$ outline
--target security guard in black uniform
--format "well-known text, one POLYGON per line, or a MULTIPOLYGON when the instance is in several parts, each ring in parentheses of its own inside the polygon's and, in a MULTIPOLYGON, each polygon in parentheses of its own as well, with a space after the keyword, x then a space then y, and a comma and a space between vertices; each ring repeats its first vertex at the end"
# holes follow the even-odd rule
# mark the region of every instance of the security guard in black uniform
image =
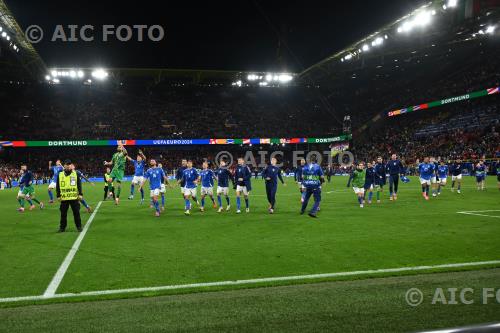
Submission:
POLYGON ((61 202, 60 209, 61 214, 59 232, 64 232, 67 225, 67 213, 70 206, 72 210, 76 227, 79 233, 82 231, 82 227, 80 213, 80 203, 79 199, 81 199, 83 194, 82 191, 81 179, 79 175, 72 167, 72 163, 69 159, 64 162, 64 170, 59 173, 56 185, 56 189, 57 199, 61 202))

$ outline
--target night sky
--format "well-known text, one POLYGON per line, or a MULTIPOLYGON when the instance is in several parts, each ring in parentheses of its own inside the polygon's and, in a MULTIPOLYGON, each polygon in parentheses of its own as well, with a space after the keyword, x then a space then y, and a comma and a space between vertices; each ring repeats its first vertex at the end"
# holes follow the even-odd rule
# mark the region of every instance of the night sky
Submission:
POLYGON ((34 46, 49 67, 92 67, 97 66, 116 67, 177 68, 233 70, 286 71, 298 72, 335 52, 417 7, 424 2, 419 0, 327 1, 236 0, 230 1, 171 1, 151 0, 135 1, 129 5, 124 1, 5 0, 23 29, 34 24, 41 26, 45 34, 43 41, 34 46), (103 24, 125 25, 144 24, 150 25, 159 24, 165 28, 165 38, 160 42, 120 42, 113 38, 105 43, 101 41, 103 24), (94 42, 50 42, 57 24, 95 25, 94 42))

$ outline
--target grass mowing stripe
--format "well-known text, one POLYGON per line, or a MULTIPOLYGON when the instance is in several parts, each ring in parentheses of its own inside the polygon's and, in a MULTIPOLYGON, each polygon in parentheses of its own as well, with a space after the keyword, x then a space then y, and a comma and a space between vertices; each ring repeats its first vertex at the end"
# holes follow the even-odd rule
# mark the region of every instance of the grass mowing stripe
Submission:
POLYGON ((96 214, 102 203, 101 200, 97 205, 94 211, 89 218, 82 231, 77 238, 74 243, 58 270, 51 281, 43 295, 45 298, 54 296, 66 272, 81 244, 96 214))
MULTIPOLYGON (((88 296, 97 296, 104 295, 149 292, 207 287, 214 287, 255 284, 267 282, 292 281, 297 280, 307 280, 351 276, 357 276, 377 274, 393 273, 413 271, 422 271, 438 269, 471 267, 493 265, 500 265, 500 260, 462 263, 420 266, 357 271, 317 274, 264 278, 230 281, 225 281, 202 283, 163 286, 122 289, 94 291, 75 293, 55 294, 47 295, 47 291, 44 295, 4 298, 0 298, 0 303, 40 300, 46 299, 65 298, 88 296)), ((99 208, 99 204, 95 209, 99 208)))

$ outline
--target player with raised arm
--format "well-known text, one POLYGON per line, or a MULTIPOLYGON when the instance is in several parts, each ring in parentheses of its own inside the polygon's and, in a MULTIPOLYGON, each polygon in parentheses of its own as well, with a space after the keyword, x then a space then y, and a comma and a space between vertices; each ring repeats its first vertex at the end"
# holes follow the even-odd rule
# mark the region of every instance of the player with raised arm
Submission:
POLYGON ((31 211, 35 208, 33 201, 39 204, 41 210, 44 208, 44 204, 35 198, 35 189, 33 185, 34 178, 32 172, 28 170, 27 165, 22 163, 21 167, 21 171, 22 175, 19 184, 20 189, 17 196, 17 199, 20 205, 19 212, 24 212, 24 200, 28 201, 31 211))
POLYGON ((266 166, 262 172, 262 176, 265 181, 267 199, 269 204, 268 212, 273 215, 274 211, 276 202, 276 196, 278 185, 278 178, 282 184, 286 187, 286 184, 283 179, 282 174, 281 168, 277 167, 277 159, 273 157, 271 160, 271 164, 266 166))
POLYGON ((302 171, 303 173, 303 177, 302 184, 305 188, 305 193, 304 200, 301 207, 301 214, 304 214, 311 196, 315 197, 314 198, 314 204, 308 215, 316 219, 318 210, 321 200, 321 184, 325 182, 323 172, 320 166, 316 162, 316 157, 312 154, 308 159, 308 164, 305 165, 302 171))
POLYGON ((153 205, 155 209, 155 216, 158 217, 160 216, 160 205, 158 200, 159 198, 162 185, 167 178, 164 172, 161 168, 157 166, 156 160, 152 159, 150 161, 150 168, 146 171, 142 182, 140 185, 140 190, 148 179, 149 180, 150 186, 150 195, 153 202, 153 205))
POLYGON ((235 181, 236 190, 237 214, 241 213, 241 194, 243 194, 245 200, 246 212, 248 213, 250 212, 249 203, 249 195, 251 191, 251 172, 248 166, 244 162, 244 160, 241 156, 238 160, 238 164, 236 168, 234 177, 235 181))
POLYGON ((447 182, 448 172, 449 174, 449 168, 442 159, 440 162, 440 164, 438 167, 438 174, 439 180, 438 191, 438 195, 442 194, 441 193, 441 188, 445 186, 446 186, 447 182))
POLYGON ((57 182, 59 172, 63 171, 63 167, 60 160, 58 159, 55 164, 56 165, 52 165, 52 161, 49 161, 49 169, 52 173, 52 178, 50 183, 48 187, 49 202, 50 204, 54 203, 54 196, 53 191, 55 190, 57 182))
POLYGON ((113 155, 112 160, 108 162, 106 161, 103 163, 107 166, 112 166, 111 175, 113 182, 117 181, 116 182, 115 204, 118 205, 121 192, 121 183, 124 177, 127 152, 124 146, 119 143, 117 147, 117 152, 113 155))
POLYGON ((208 168, 208 162, 204 161, 202 165, 202 169, 199 174, 199 182, 201 182, 201 204, 200 211, 204 211, 205 202, 205 198, 207 195, 211 198, 213 208, 217 208, 213 194, 214 179, 217 178, 212 170, 208 168))
MULTIPOLYGON (((131 184, 129 200, 133 200, 135 187, 136 185, 140 185, 143 182, 146 164, 147 159, 142 150, 139 150, 135 160, 130 157, 131 156, 126 156, 127 160, 133 163, 134 169, 134 175, 131 184)), ((141 206, 144 201, 144 191, 141 187, 140 194, 141 192, 141 206)))
POLYGON ((178 181, 180 185, 181 182, 185 183, 183 188, 184 190, 185 208, 185 215, 190 215, 191 205, 190 199, 193 197, 196 198, 197 187, 199 176, 197 170, 193 168, 193 164, 192 160, 188 160, 187 163, 186 168, 183 172, 182 178, 178 181))
POLYGON ((481 191, 485 190, 486 169, 486 164, 485 166, 484 161, 480 160, 476 166, 475 169, 475 174, 477 186, 477 190, 481 190, 481 191))
POLYGON ((366 171, 364 162, 359 162, 355 169, 352 172, 347 183, 347 187, 350 187, 352 182, 353 190, 357 197, 360 208, 364 208, 364 197, 365 191, 366 175, 366 171))
POLYGON ((429 200, 429 191, 431 184, 431 180, 433 176, 434 174, 435 176, 434 169, 434 164, 429 162, 430 161, 429 157, 425 157, 424 162, 419 164, 418 168, 421 186, 422 186, 422 196, 426 199, 424 200, 429 200))
POLYGON ((455 183, 457 183, 457 193, 460 194, 461 192, 462 172, 464 165, 463 165, 461 160, 457 159, 456 161, 451 167, 452 182, 451 191, 454 192, 455 187, 455 183))

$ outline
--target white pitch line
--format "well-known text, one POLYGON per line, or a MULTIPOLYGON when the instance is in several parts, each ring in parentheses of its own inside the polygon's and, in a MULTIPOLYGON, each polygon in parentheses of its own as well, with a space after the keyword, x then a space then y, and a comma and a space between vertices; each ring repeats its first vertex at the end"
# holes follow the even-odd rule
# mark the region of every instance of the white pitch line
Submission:
POLYGON ((481 214, 479 213, 496 212, 500 211, 500 210, 482 210, 480 211, 461 211, 456 213, 460 214, 469 215, 486 217, 495 218, 500 218, 500 216, 491 215, 481 214))
POLYGON ((97 205, 95 209, 89 218, 82 231, 77 238, 69 252, 48 286, 43 295, 44 298, 50 298, 54 297, 55 293, 61 282, 63 278, 82 242, 96 214, 102 203, 101 200, 97 205))
POLYGON ((393 273, 416 271, 421 271, 439 269, 454 268, 473 267, 491 265, 500 265, 500 260, 494 260, 490 261, 474 262, 434 265, 407 267, 358 271, 343 272, 320 274, 262 278, 242 280, 225 281, 202 283, 149 287, 122 289, 95 291, 91 291, 76 293, 55 294, 48 296, 42 295, 4 298, 0 298, 0 303, 28 301, 63 298, 70 298, 86 296, 94 296, 118 294, 149 292, 209 287, 247 285, 269 282, 291 281, 298 280, 306 280, 341 277, 393 273))

